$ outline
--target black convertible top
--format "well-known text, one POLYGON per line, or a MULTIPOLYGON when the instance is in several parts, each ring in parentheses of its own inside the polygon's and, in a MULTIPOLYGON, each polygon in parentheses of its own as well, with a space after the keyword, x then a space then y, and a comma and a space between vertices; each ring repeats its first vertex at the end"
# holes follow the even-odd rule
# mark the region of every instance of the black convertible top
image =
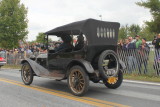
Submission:
POLYGON ((82 31, 82 29, 84 26, 88 21, 88 20, 92 20, 90 19, 85 20, 76 22, 75 22, 61 26, 51 30, 45 33, 45 34, 49 35, 53 35, 62 34, 59 32, 72 31, 77 30, 82 31))
POLYGON ((48 35, 55 35, 59 36, 65 34, 74 34, 72 35, 77 34, 75 35, 80 34, 81 31, 84 35, 85 35, 87 39, 90 43, 92 42, 96 43, 98 39, 101 43, 98 44, 100 44, 105 42, 107 41, 103 39, 105 38, 110 39, 110 42, 112 38, 112 43, 114 44, 116 43, 117 45, 118 36, 118 32, 120 25, 118 22, 109 22, 103 21, 92 19, 87 19, 85 20, 75 22, 65 25, 61 26, 46 32, 45 34, 48 35))

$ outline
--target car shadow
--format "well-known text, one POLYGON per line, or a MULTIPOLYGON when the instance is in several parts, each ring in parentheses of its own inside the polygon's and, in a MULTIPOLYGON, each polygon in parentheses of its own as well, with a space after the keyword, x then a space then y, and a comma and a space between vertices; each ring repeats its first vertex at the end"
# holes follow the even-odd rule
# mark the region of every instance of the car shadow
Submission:
MULTIPOLYGON (((52 80, 44 79, 46 80, 40 80, 40 81, 38 80, 33 82, 33 85, 49 89, 53 90, 54 93, 54 90, 68 93, 68 94, 72 94, 71 93, 68 87, 67 81, 65 80, 60 81, 52 80)), ((110 94, 110 90, 111 91, 114 89, 110 89, 106 87, 102 84, 96 83, 95 84, 91 82, 90 83, 89 89, 88 92, 83 96, 88 97, 94 97, 96 98, 98 94, 98 96, 102 96, 108 94, 110 94)))

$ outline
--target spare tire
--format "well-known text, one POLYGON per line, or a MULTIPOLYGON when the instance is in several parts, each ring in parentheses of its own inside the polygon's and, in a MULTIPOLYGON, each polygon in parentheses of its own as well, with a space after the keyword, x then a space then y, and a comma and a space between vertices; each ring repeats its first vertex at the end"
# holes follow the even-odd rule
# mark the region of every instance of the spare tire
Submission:
POLYGON ((107 51, 103 51, 100 55, 98 62, 98 69, 101 77, 106 80, 109 76, 110 77, 117 76, 117 75, 119 71, 120 66, 119 63, 119 59, 117 55, 114 51, 110 50, 105 50, 107 51))

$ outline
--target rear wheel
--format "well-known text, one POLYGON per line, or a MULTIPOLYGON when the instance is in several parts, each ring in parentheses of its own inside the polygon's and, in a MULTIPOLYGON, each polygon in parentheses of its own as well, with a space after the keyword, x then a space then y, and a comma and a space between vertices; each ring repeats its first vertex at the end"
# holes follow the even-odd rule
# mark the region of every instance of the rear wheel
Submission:
POLYGON ((103 81, 104 85, 109 88, 114 89, 118 88, 121 84, 123 80, 123 74, 121 70, 120 70, 117 76, 113 77, 109 77, 108 79, 104 80, 103 81))
POLYGON ((30 65, 28 65, 30 64, 26 62, 26 64, 25 62, 22 66, 21 73, 22 82, 23 81, 25 85, 30 85, 32 83, 33 79, 33 71, 30 65))
POLYGON ((89 84, 89 78, 84 69, 85 68, 83 68, 80 66, 74 66, 70 69, 68 77, 68 86, 72 93, 77 96, 81 96, 85 94, 88 90, 89 84))
POLYGON ((102 53, 99 58, 98 65, 99 70, 100 74, 100 75, 104 80, 110 77, 112 77, 117 76, 117 75, 119 71, 119 60, 117 54, 113 51, 111 50, 107 50, 103 52, 102 53))

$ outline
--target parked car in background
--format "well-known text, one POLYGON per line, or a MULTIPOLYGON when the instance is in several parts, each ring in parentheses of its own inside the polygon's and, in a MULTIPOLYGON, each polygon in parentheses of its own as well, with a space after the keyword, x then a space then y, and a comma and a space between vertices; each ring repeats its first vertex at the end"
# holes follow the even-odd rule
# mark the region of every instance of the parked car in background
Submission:
POLYGON ((6 64, 6 62, 5 58, 1 57, 0 58, 0 68, 6 64))
POLYGON ((148 41, 146 42, 150 48, 150 50, 152 50, 153 52, 154 48, 154 44, 153 46, 152 41, 148 41))

